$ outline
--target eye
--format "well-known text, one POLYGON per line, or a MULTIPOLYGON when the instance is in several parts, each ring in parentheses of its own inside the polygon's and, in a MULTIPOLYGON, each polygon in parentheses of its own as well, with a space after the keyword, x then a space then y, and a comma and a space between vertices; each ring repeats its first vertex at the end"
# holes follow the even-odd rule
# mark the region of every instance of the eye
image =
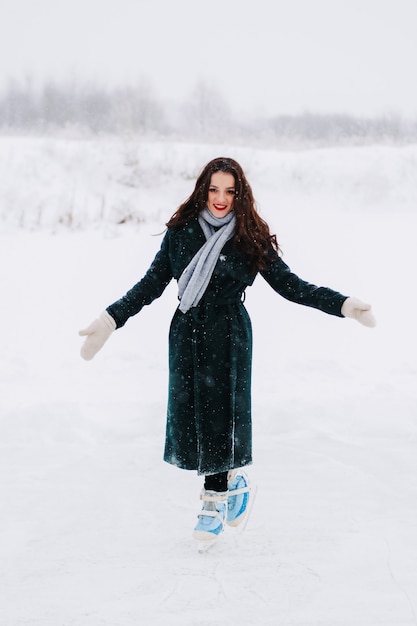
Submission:
POLYGON ((228 190, 227 191, 227 192, 230 196, 231 195, 235 196, 236 192, 234 189, 230 189, 228 190))
POLYGON ((216 188, 211 187, 209 188, 209 192, 210 192, 214 193, 216 190, 216 188))

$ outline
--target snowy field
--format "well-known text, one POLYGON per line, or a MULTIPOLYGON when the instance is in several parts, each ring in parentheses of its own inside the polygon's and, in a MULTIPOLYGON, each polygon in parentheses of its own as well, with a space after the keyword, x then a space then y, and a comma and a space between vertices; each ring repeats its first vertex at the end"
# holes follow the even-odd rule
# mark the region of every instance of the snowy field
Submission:
POLYGON ((417 438, 415 249, 417 188, 417 147, 373 147, 277 152, 228 147, 135 143, 131 141, 82 141, 1 138, 0 143, 0 265, 2 304, 0 311, 0 502, 0 626, 255 626, 411 626, 417 624, 417 438), (173 283, 160 299, 114 334, 92 363, 81 361, 79 331, 143 275, 159 246, 164 222, 192 189, 195 175, 206 161, 222 153, 238 159, 246 170, 263 214, 279 237, 286 262, 302 277, 372 302, 378 325, 374 330, 284 301, 258 276, 245 301, 254 326, 254 463, 249 472, 259 488, 247 530, 240 535, 228 528, 214 551, 199 555, 190 537, 199 507, 200 478, 162 462, 167 379, 167 332, 177 301, 173 283))

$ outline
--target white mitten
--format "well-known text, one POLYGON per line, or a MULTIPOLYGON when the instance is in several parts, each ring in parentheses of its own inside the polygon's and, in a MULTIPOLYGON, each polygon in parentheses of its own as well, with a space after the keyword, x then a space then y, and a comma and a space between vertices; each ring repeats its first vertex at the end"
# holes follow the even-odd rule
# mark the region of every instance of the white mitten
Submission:
POLYGON ((112 333, 116 328, 116 323, 112 317, 105 311, 85 329, 79 331, 79 336, 87 336, 81 349, 81 357, 86 360, 91 360, 95 355, 103 346, 112 333))
POLYGON ((369 327, 376 327, 376 320, 371 310, 371 305, 363 302, 357 298, 353 297, 348 297, 344 302, 341 309, 341 312, 344 317, 348 317, 352 318, 356 320, 362 324, 369 327))

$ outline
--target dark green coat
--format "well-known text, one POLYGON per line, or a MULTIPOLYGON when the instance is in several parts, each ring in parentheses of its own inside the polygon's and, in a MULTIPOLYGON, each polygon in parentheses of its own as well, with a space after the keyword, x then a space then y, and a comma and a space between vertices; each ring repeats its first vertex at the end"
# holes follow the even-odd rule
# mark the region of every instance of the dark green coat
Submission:
MULTIPOLYGON (((169 337, 169 389, 165 451, 164 460, 181 468, 197 470, 198 474, 211 474, 250 464, 252 459, 251 410, 251 382, 252 334, 250 318, 242 302, 242 295, 247 286, 251 285, 256 277, 242 256, 233 251, 233 246, 231 240, 224 246, 207 289, 199 305, 184 314, 177 308, 171 323, 169 337)), ((194 255, 206 240, 197 219, 185 226, 167 230, 160 249, 146 275, 122 298, 106 309, 115 320, 118 328, 124 325, 127 319, 160 296, 172 278, 178 279, 194 255)), ((341 316, 341 307, 346 297, 330 289, 310 284, 295 276, 281 258, 276 257, 268 269, 260 273, 274 290, 289 300, 319 309, 329 314, 341 316)))

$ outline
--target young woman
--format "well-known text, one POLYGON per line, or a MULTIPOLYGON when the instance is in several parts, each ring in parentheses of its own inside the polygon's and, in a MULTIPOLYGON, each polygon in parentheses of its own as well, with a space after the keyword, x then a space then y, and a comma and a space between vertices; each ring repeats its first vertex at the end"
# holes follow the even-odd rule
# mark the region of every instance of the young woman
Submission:
POLYGON ((86 337, 81 353, 84 359, 91 360, 114 330, 123 326, 129 318, 160 296, 173 277, 178 281, 179 304, 172 319, 169 336, 169 390, 164 460, 181 468, 192 470, 205 477, 201 498, 203 504, 194 533, 196 540, 214 539, 222 532, 225 523, 238 526, 247 513, 251 495, 249 480, 243 468, 252 462, 251 395, 252 332, 250 319, 243 303, 244 292, 259 273, 275 291, 287 299, 339 317, 351 317, 368 326, 376 325, 369 305, 328 288, 313 285, 297 277, 280 257, 277 240, 257 211, 251 188, 240 165, 231 158, 215 158, 204 167, 197 179, 194 191, 169 220, 161 247, 145 276, 119 300, 108 307, 81 335, 86 337))

